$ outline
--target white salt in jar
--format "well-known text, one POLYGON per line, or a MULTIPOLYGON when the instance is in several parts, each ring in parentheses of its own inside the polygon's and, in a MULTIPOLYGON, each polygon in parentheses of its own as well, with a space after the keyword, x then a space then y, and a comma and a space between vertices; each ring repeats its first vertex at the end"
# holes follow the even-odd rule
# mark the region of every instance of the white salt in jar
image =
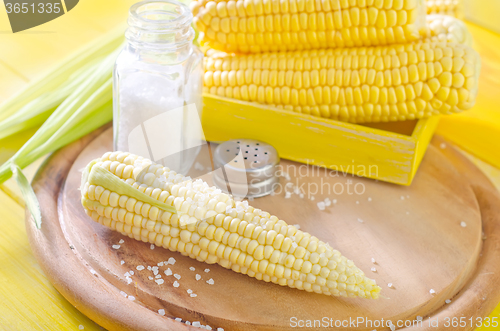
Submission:
POLYGON ((188 7, 176 1, 148 1, 140 2, 131 7, 128 21, 129 27, 126 32, 127 43, 117 59, 114 71, 114 112, 113 116, 114 146, 115 151, 125 151, 145 157, 181 173, 186 173, 193 163, 204 141, 201 125, 202 95, 202 61, 203 55, 199 49, 193 45, 194 31, 191 25, 192 15, 188 7))

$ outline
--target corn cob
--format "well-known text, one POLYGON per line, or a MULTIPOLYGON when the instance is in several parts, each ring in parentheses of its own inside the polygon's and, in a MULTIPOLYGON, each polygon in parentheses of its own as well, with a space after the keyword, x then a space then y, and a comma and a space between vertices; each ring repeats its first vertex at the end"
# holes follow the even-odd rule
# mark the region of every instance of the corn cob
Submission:
POLYGON ((422 0, 225 0, 197 0, 190 5, 195 16, 193 21, 198 30, 204 33, 204 40, 212 48, 229 52, 251 53, 340 47, 371 46, 410 42, 419 39, 419 30, 425 27, 425 4, 422 0))
POLYGON ((267 53, 236 56, 219 52, 204 59, 204 92, 224 97, 270 105, 282 109, 353 123, 408 120, 426 117, 431 115, 456 113, 471 108, 476 99, 480 61, 478 54, 471 48, 460 44, 419 42, 414 44, 361 48, 316 50, 279 53, 267 53))
POLYGON ((121 152, 109 152, 88 165, 83 174, 81 190, 83 206, 87 214, 95 221, 132 238, 157 245, 207 263, 217 263, 223 267, 268 282, 332 296, 378 298, 380 288, 349 260, 325 243, 268 213, 252 207, 245 202, 237 202, 228 195, 200 180, 194 181, 141 157, 121 152))
POLYGON ((455 17, 461 17, 462 13, 461 2, 460 0, 426 0, 427 12, 429 14, 440 14, 447 15, 455 17))

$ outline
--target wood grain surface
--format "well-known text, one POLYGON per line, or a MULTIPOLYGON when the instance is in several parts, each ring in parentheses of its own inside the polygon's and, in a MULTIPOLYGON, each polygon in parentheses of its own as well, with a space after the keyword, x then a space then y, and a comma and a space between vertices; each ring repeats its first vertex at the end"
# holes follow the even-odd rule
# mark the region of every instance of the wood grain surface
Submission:
MULTIPOLYGON (((207 265, 158 247, 152 250, 149 244, 127 238, 95 223, 85 215, 79 201, 80 170, 91 160, 111 149, 111 129, 103 132, 97 132, 55 153, 38 172, 33 184, 42 207, 43 223, 41 230, 36 230, 27 217, 27 227, 34 254, 54 286, 81 311, 101 325, 111 330, 179 330, 190 327, 170 319, 176 317, 230 330, 293 330, 290 319, 313 320, 326 317, 338 320, 361 317, 372 320, 413 320, 418 316, 441 317, 444 331, 444 317, 467 316, 488 316, 500 299, 500 288, 493 286, 498 280, 500 198, 498 193, 480 171, 449 145, 438 139, 428 151, 412 186, 404 187, 351 176, 336 176, 316 168, 307 167, 308 177, 294 178, 293 162, 281 160, 290 175, 290 182, 281 177, 283 187, 289 182, 300 185, 316 185, 324 188, 324 193, 315 193, 315 201, 295 195, 285 200, 285 192, 252 201, 252 205, 264 209, 328 242, 352 260, 381 286, 384 298, 376 300, 337 298, 286 288, 256 280, 215 265, 207 265), (171 257, 176 259, 176 264, 158 267, 164 283, 160 285, 150 279, 155 274, 147 269, 137 271, 137 265, 154 266, 171 257), (358 186, 358 194, 326 192, 326 183, 338 189, 358 186), (318 210, 317 203, 327 197, 338 202, 324 211, 318 210), (163 273, 168 268, 180 275, 179 287, 171 286, 176 279, 163 273), (134 270, 131 284, 127 284, 125 273, 134 270), (133 302, 122 295, 120 291, 135 297, 133 302), (192 290, 197 296, 191 297, 186 290, 192 290), (122 240, 119 249, 111 248, 122 240), (209 279, 214 279, 214 285, 206 284, 209 279), (166 317, 157 313, 164 308, 166 317), (203 277, 198 282, 195 274, 203 277), (487 239, 483 241, 482 230, 487 239)), ((350 330, 372 330, 375 328, 363 325, 350 330)), ((437 329, 426 327, 426 317, 422 326, 415 330, 437 329)), ((200 163, 207 159, 201 152, 200 163)))

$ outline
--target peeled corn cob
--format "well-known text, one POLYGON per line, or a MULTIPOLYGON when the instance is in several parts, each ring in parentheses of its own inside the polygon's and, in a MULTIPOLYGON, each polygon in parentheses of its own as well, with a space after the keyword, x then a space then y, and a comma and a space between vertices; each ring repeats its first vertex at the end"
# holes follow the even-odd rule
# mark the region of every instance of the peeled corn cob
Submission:
POLYGON ((195 16, 193 21, 198 30, 204 33, 204 40, 212 48, 228 52, 255 53, 261 52, 312 49, 334 47, 375 46, 413 41, 419 39, 419 30, 425 27, 425 4, 422 0, 225 0, 197 0, 190 5, 195 16))
POLYGON ((460 17, 462 13, 461 2, 460 0, 426 0, 427 12, 429 14, 442 14, 456 17, 460 17))
POLYGON ((224 97, 270 105, 282 109, 349 122, 363 122, 396 121, 421 118, 436 114, 456 113, 472 107, 476 99, 480 61, 478 54, 471 48, 460 44, 419 42, 410 44, 389 46, 255 54, 238 56, 217 53, 204 59, 204 92, 224 97))
POLYGON ((148 160, 128 153, 109 152, 88 165, 83 174, 81 187, 82 203, 87 214, 95 221, 132 238, 157 245, 210 264, 217 263, 223 267, 268 282, 332 296, 378 298, 380 288, 349 260, 325 243, 268 213, 252 207, 245 202, 237 202, 228 195, 200 180, 193 181, 148 160))

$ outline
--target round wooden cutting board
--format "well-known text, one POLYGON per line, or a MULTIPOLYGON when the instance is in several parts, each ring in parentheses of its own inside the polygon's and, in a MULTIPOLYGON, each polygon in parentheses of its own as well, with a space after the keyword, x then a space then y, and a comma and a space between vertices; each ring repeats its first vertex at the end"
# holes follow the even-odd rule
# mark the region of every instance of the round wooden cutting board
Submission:
MULTIPOLYGON (((89 317, 110 330, 173 330, 194 329, 184 321, 197 322, 226 330, 291 330, 301 326, 342 326, 350 330, 389 330, 386 321, 383 328, 375 323, 390 320, 399 328, 406 326, 407 330, 471 330, 475 324, 462 328, 446 327, 447 317, 486 317, 500 301, 499 277, 500 273, 500 195, 481 172, 450 145, 438 138, 430 146, 412 186, 404 187, 305 166, 284 160, 280 163, 289 175, 280 178, 282 190, 273 195, 251 201, 252 205, 267 211, 329 243, 353 261, 382 287, 383 298, 375 300, 330 297, 263 282, 218 266, 205 264, 173 252, 125 237, 94 222, 85 214, 80 204, 80 178, 82 169, 93 159, 112 149, 112 130, 104 128, 66 147, 53 155, 38 172, 33 184, 42 208, 43 225, 39 231, 28 217, 26 223, 33 251, 51 282, 68 300, 89 317), (337 201, 321 211, 317 204, 326 198, 337 201), (284 190, 292 191, 296 185, 306 194, 286 196, 284 190), (439 327, 429 326, 429 322, 437 319, 439 327), (423 317, 421 325, 414 321, 423 317)), ((196 177, 206 173, 200 170, 209 166, 207 150, 203 150, 190 176, 196 177)))

